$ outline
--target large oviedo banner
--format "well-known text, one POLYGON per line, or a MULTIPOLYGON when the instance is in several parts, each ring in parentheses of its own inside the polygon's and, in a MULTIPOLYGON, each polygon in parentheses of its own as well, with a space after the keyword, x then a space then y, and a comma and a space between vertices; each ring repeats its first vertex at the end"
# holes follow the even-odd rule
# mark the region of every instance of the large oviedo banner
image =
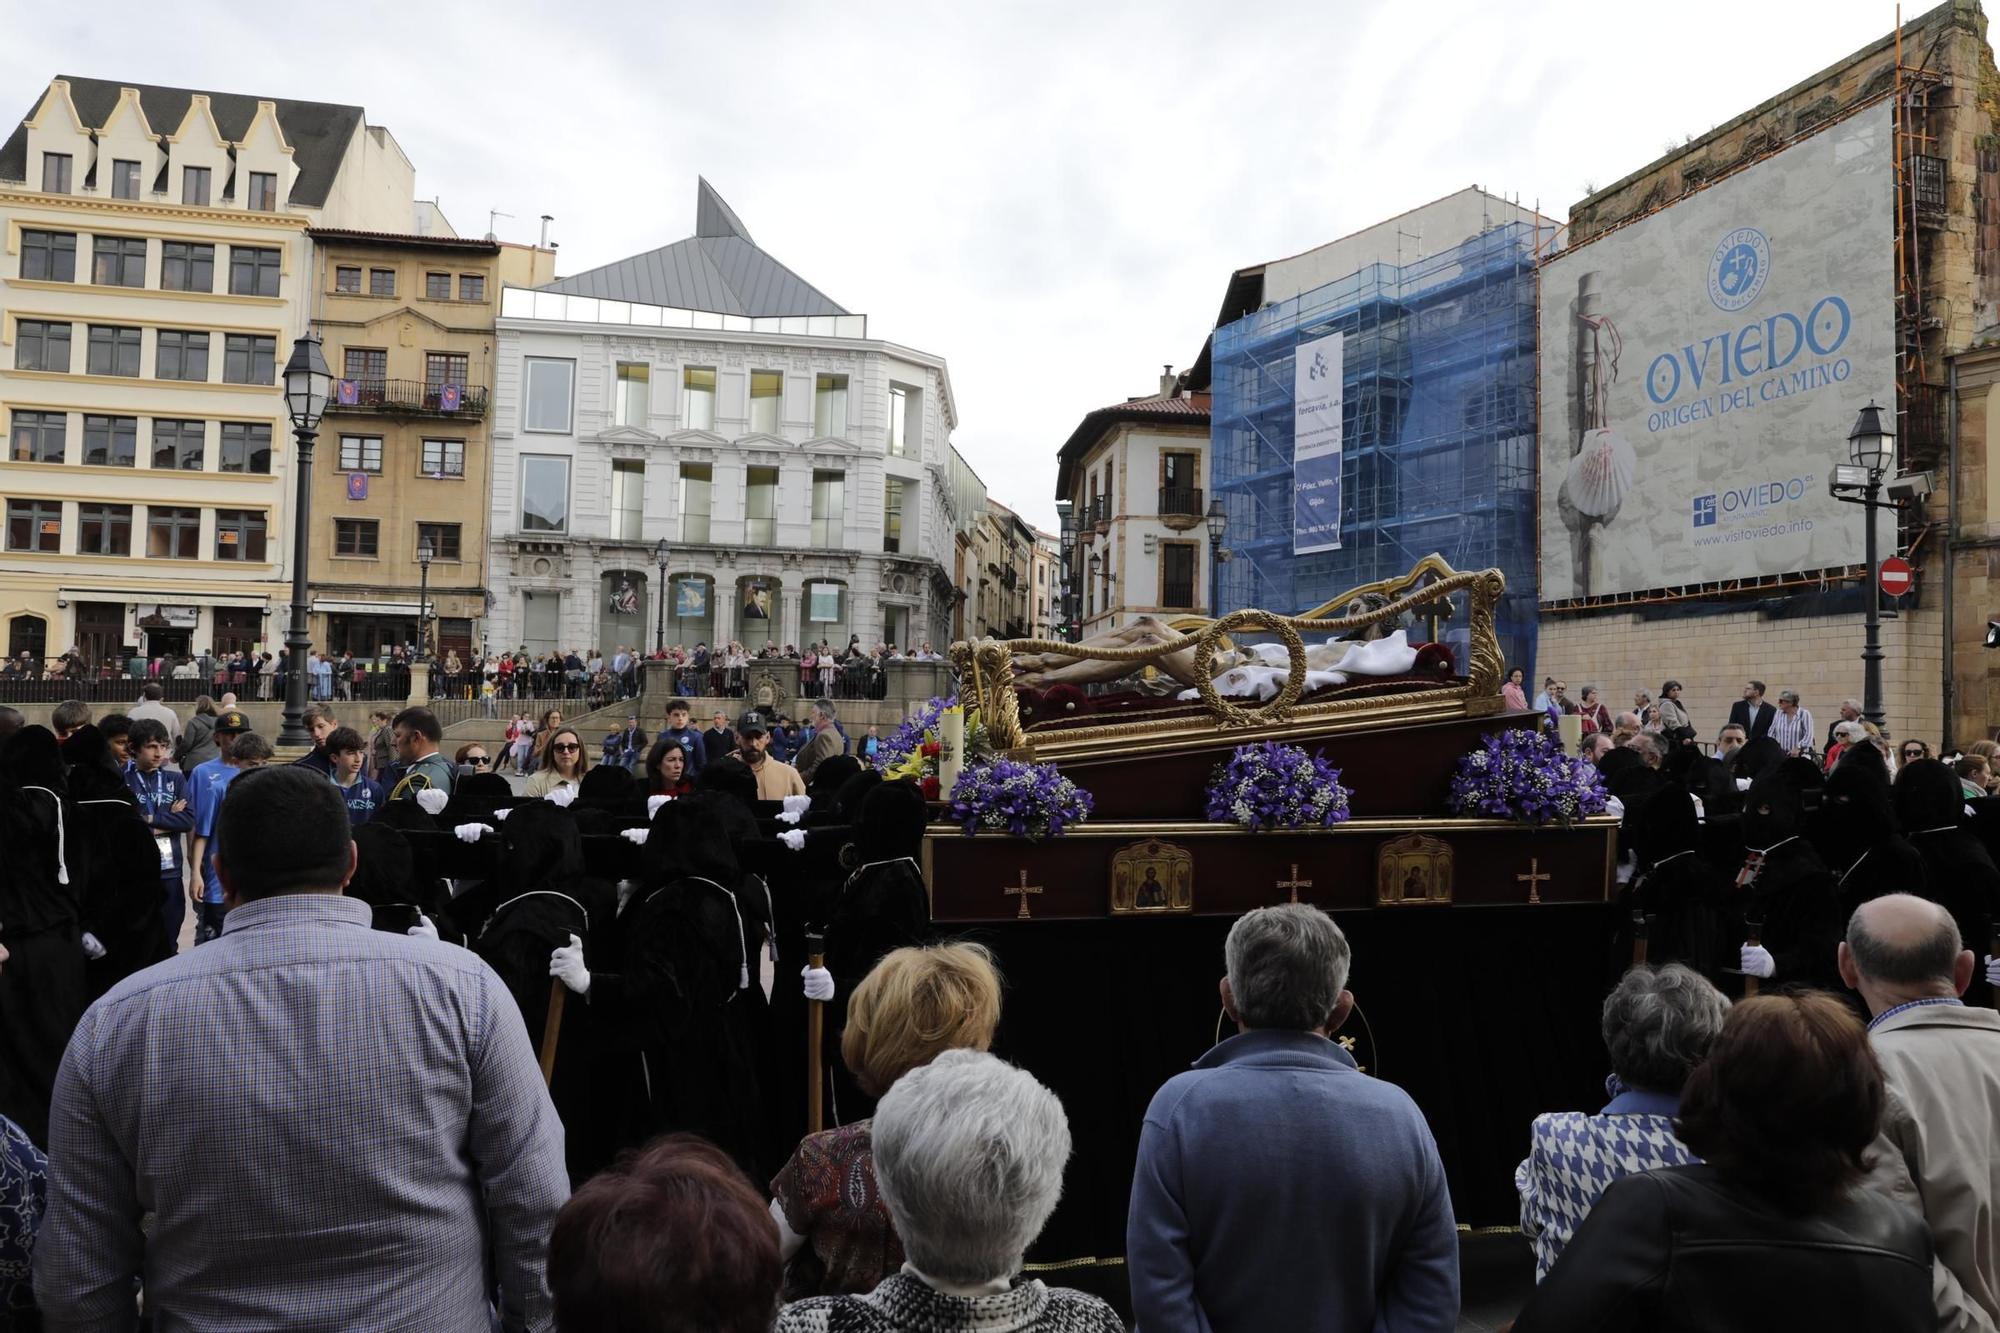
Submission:
POLYGON ((1540 556, 1542 600, 1593 597, 1847 565, 1864 559, 1863 510, 1829 497, 1826 476, 1846 455, 1845 439, 1858 410, 1872 399, 1891 412, 1894 406, 1893 186, 1890 112, 1886 102, 1847 119, 1655 214, 1567 252, 1541 269, 1540 556))
POLYGON ((1343 335, 1338 333, 1298 344, 1295 357, 1294 518, 1294 554, 1305 554, 1340 549, 1342 424, 1343 335))

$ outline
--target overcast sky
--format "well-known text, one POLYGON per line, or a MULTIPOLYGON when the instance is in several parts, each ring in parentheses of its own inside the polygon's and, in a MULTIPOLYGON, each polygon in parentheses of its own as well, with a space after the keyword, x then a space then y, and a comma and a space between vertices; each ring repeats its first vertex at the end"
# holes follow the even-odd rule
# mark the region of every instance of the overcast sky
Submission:
POLYGON ((1161 365, 1185 366, 1198 354, 1233 268, 1303 250, 1472 183, 1564 217, 1587 183, 1605 185, 1891 31, 1893 5, 1845 0, 1317 3, 764 3, 344 3, 307 9, 177 0, 171 24, 152 6, 55 6, 0 0, 0 81, 23 117, 56 72, 359 105, 395 135, 461 235, 483 234, 493 207, 501 239, 531 242, 549 212, 565 275, 691 235, 698 174, 715 184, 762 247, 849 309, 870 316, 870 334, 946 356, 960 414, 954 439, 998 500, 1053 528, 1054 454, 1086 410, 1156 390, 1161 365))

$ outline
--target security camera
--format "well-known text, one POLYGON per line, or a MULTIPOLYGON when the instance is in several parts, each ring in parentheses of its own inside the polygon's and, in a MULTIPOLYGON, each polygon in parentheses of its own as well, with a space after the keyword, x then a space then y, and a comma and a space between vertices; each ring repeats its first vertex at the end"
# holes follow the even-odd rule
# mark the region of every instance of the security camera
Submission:
POLYGON ((1885 483, 1885 491, 1892 500, 1921 501, 1934 491, 1932 475, 1929 471, 1917 471, 1896 476, 1885 483))

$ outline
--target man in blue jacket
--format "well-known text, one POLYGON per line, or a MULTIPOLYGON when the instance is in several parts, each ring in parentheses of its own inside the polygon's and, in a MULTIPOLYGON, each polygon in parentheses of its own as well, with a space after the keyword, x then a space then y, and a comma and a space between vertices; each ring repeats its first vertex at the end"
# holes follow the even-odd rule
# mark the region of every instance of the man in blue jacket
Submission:
POLYGON ((1127 1257, 1139 1333, 1290 1333, 1454 1329, 1460 1304, 1457 1238, 1442 1165, 1428 1125, 1407 1093, 1364 1074, 1332 1039, 1355 1003, 1344 988, 1351 958, 1346 938, 1329 917, 1307 904, 1290 904, 1253 911, 1237 922, 1227 938, 1220 1000, 1240 1029, 1156 1093, 1143 1125, 1128 1220, 1127 1257))

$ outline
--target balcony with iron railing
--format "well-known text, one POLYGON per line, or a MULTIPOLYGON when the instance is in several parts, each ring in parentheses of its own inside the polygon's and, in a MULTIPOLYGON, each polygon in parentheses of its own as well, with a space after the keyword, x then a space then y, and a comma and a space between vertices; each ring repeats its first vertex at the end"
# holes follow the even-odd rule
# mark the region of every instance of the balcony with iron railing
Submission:
POLYGON ((1167 486, 1159 488, 1157 513, 1164 525, 1173 530, 1188 530, 1202 523, 1205 514, 1203 493, 1200 488, 1181 486, 1167 486))
POLYGON ((363 378, 336 380, 327 409, 328 413, 373 414, 477 421, 484 418, 490 406, 490 391, 486 386, 410 379, 363 378))

